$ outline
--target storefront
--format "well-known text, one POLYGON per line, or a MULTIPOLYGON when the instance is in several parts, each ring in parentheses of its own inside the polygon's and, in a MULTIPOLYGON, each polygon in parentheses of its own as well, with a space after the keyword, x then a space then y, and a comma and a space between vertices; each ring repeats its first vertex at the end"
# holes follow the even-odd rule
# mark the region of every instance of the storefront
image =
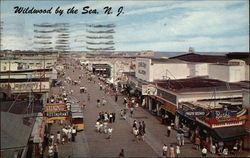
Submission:
POLYGON ((109 78, 111 74, 111 69, 110 65, 106 64, 93 64, 92 66, 92 70, 94 74, 98 74, 103 77, 105 78, 109 78))
POLYGON ((170 103, 165 101, 161 106, 160 108, 161 110, 161 116, 163 116, 167 115, 166 124, 170 124, 175 122, 176 112, 177 109, 176 106, 170 103))
POLYGON ((197 107, 190 103, 186 102, 179 104, 179 108, 180 109, 176 110, 176 114, 175 125, 176 129, 177 129, 185 134, 186 137, 189 137, 192 142, 194 142, 195 128, 196 130, 197 125, 196 121, 196 117, 200 117, 205 116, 207 112, 205 109, 198 107, 197 107))
POLYGON ((226 147, 230 150, 232 150, 234 145, 238 142, 243 142, 244 138, 247 134, 246 130, 242 127, 245 123, 246 119, 245 113, 243 108, 241 111, 212 111, 207 115, 203 117, 196 117, 197 127, 196 132, 196 136, 200 137, 202 145, 205 145, 211 152, 213 144, 215 146, 220 146, 217 144, 223 144, 222 147, 226 147))

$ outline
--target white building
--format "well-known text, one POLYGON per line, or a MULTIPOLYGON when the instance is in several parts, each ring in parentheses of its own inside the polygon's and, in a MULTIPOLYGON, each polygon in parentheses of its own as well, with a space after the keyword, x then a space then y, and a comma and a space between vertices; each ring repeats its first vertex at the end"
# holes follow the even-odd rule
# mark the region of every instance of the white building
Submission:
MULTIPOLYGON (((198 104, 202 102, 202 106, 205 108, 219 108, 218 104, 213 106, 213 101, 208 100, 218 100, 223 99, 225 100, 235 98, 242 98, 242 87, 238 84, 229 83, 218 80, 207 79, 199 77, 196 78, 183 79, 175 80, 169 80, 161 81, 163 80, 155 81, 155 87, 157 90, 156 95, 152 96, 151 95, 144 97, 145 104, 149 110, 155 110, 160 115, 160 109, 163 109, 175 115, 175 110, 179 108, 179 104, 183 102, 189 102, 198 104)), ((220 107, 221 109, 221 104, 220 107)))
POLYGON ((98 64, 106 64, 110 66, 110 76, 108 79, 109 82, 114 84, 116 85, 119 80, 124 77, 123 72, 134 72, 135 70, 135 60, 134 58, 124 57, 111 57, 107 58, 101 57, 98 57, 94 58, 84 58, 80 59, 81 64, 87 65, 86 66, 89 71, 93 71, 93 65, 98 64))
POLYGON ((55 58, 43 57, 45 58, 37 57, 23 57, 25 58, 18 59, 14 59, 10 60, 6 59, 1 59, 0 62, 0 72, 9 71, 10 68, 10 71, 25 70, 38 69, 51 68, 56 64, 56 60, 55 58))
POLYGON ((249 65, 246 64, 245 61, 237 59, 232 59, 234 60, 229 60, 227 64, 210 64, 209 67, 209 78, 221 80, 227 82, 234 82, 245 81, 249 81, 249 65))
POLYGON ((250 69, 249 65, 250 57, 249 53, 244 52, 242 53, 238 52, 240 53, 235 52, 237 53, 229 53, 225 55, 203 55, 192 53, 185 54, 178 56, 170 58, 171 59, 177 59, 185 61, 190 63, 189 65, 190 73, 190 77, 205 76, 207 76, 212 79, 216 79, 227 82, 249 81, 249 69, 250 69))
POLYGON ((157 58, 159 59, 153 58, 136 58, 136 71, 135 76, 139 79, 149 82, 153 82, 155 80, 174 79, 181 79, 190 77, 190 74, 189 63, 187 62, 175 59, 163 59, 157 58))

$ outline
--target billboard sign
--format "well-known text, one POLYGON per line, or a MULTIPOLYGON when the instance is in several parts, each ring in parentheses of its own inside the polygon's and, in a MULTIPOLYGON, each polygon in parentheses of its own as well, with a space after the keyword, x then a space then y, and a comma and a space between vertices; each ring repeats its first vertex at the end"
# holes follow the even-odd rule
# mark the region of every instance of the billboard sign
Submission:
POLYGON ((156 97, 157 93, 157 89, 154 85, 148 84, 150 85, 142 85, 142 95, 155 95, 156 97))

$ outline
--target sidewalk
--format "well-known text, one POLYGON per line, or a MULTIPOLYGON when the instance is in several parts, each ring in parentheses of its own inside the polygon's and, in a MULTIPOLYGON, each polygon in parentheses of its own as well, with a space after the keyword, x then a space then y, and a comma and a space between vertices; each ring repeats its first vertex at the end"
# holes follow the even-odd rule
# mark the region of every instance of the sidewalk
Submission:
MULTIPOLYGON (((125 151, 125 157, 162 157, 162 148, 163 144, 176 144, 176 131, 172 130, 170 138, 166 136, 167 129, 166 125, 161 124, 161 122, 146 109, 139 107, 135 109, 133 117, 134 118, 128 117, 127 120, 120 119, 120 110, 124 109, 123 100, 123 96, 118 96, 118 102, 115 102, 114 95, 106 94, 102 91, 100 91, 98 83, 104 84, 95 77, 96 83, 87 81, 87 77, 84 73, 84 76, 81 80, 80 84, 75 86, 69 85, 65 85, 65 89, 70 90, 70 89, 75 90, 71 96, 79 100, 81 105, 85 102, 86 106, 83 113, 84 117, 85 130, 77 134, 76 141, 63 145, 59 145, 59 158, 70 157, 117 157, 122 147, 125 151), (106 139, 107 135, 102 133, 97 133, 95 130, 95 125, 98 113, 102 111, 106 112, 116 112, 116 121, 108 125, 114 129, 111 141, 106 139), (134 137, 131 133, 133 120, 142 121, 146 122, 146 129, 145 142, 141 141, 138 143, 132 141, 134 137), (96 105, 96 100, 101 98, 103 97, 107 100, 107 104, 98 108, 96 105), (86 93, 79 93, 79 86, 84 86, 88 89, 86 93), (87 94, 88 92, 90 95, 90 101, 87 101, 87 94)), ((187 139, 185 139, 185 145, 181 147, 181 157, 201 157, 201 151, 193 149, 194 145, 187 139)), ((72 78, 72 80, 78 79, 78 75, 84 72, 77 69, 73 72, 71 67, 66 70, 66 74, 72 78)), ((60 125, 54 124, 51 130, 54 134, 61 129, 60 125)), ((247 152, 238 153, 238 156, 248 156, 247 152)), ((51 92, 59 92, 59 88, 55 87, 51 92)), ((207 157, 218 157, 209 153, 208 153, 207 157)))

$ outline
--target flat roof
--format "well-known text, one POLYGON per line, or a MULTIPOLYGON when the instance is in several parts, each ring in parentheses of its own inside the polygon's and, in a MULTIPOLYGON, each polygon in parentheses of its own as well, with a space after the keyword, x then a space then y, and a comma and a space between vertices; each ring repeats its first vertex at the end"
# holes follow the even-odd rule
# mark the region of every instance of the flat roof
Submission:
MULTIPOLYGON (((1 104, 0 108, 2 112, 8 112, 8 109, 10 113, 19 114, 23 114, 27 113, 27 109, 29 105, 29 101, 20 101, 16 100, 14 104, 14 100, 12 101, 1 101, 0 100, 1 104), (10 107, 10 111, 9 109, 10 107)), ((40 101, 33 101, 35 102, 30 105, 33 105, 33 112, 36 113, 41 112, 42 110, 43 104, 40 103, 40 101)), ((28 108, 29 112, 31 112, 31 107, 28 108)), ((28 98, 28 95, 27 96, 28 98)))
POLYGON ((23 82, 28 82, 26 83, 33 82, 48 82, 49 80, 49 78, 45 77, 47 78, 34 78, 30 79, 26 78, 20 79, 16 79, 12 78, 8 79, 9 78, 4 79, 0 79, 0 83, 8 83, 23 82))
POLYGON ((27 70, 23 69, 22 69, 14 71, 1 71, 0 74, 11 73, 19 73, 34 72, 46 72, 53 71, 53 69, 45 68, 47 69, 25 69, 27 70))
POLYGON ((6 112, 1 112, 1 150, 7 150, 11 148, 22 148, 26 147, 29 139, 29 137, 32 131, 33 126, 35 119, 32 117, 26 117, 26 115, 19 115, 6 112))
POLYGON ((157 85, 159 87, 173 91, 178 92, 195 92, 214 91, 235 90, 240 90, 243 88, 239 85, 234 83, 230 83, 218 80, 213 79, 209 79, 200 77, 196 77, 194 78, 185 79, 169 80, 156 80, 155 82, 157 85))
POLYGON ((229 59, 225 56, 219 55, 204 55, 193 53, 188 53, 186 54, 185 54, 177 56, 172 57, 169 59, 178 59, 190 62, 199 62, 216 63, 227 63, 229 59))
POLYGON ((188 62, 181 60, 177 59, 173 59, 159 58, 151 58, 152 63, 188 63, 188 62))

